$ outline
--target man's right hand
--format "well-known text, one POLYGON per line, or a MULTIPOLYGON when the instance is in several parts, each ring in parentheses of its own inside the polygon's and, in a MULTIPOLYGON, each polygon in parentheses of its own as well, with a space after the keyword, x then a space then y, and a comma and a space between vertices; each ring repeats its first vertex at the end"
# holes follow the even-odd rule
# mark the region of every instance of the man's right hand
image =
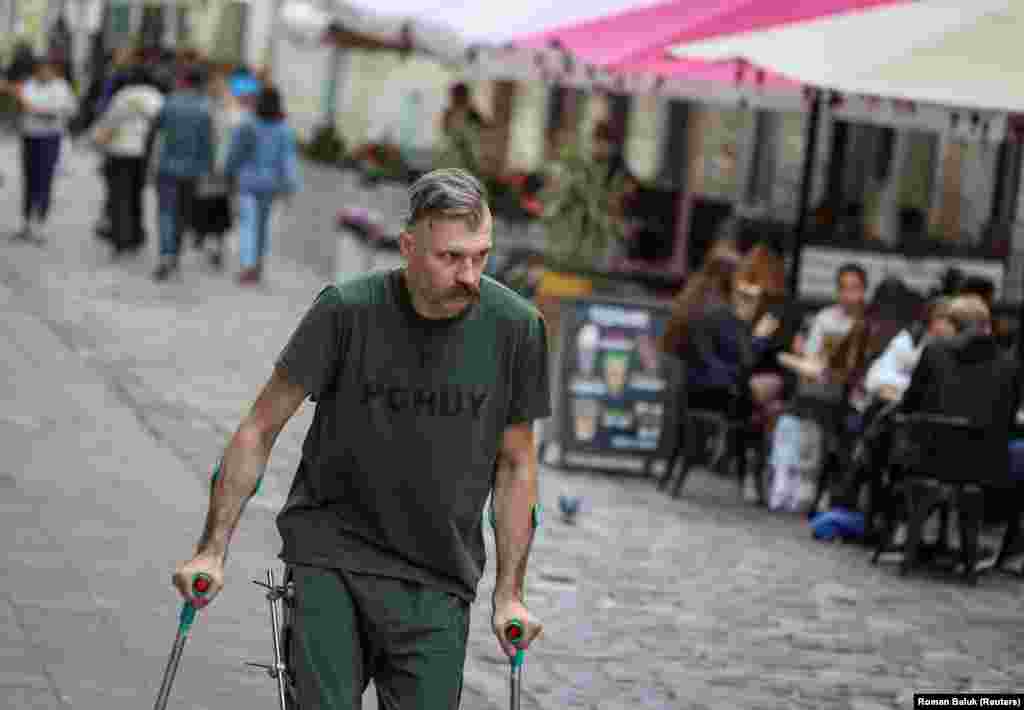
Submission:
POLYGON ((223 560, 209 555, 197 555, 193 559, 178 566, 173 577, 173 583, 185 601, 190 602, 198 609, 203 607, 212 602, 224 585, 224 569, 223 560), (209 589, 203 596, 196 596, 192 589, 193 580, 200 574, 206 574, 212 581, 209 589))

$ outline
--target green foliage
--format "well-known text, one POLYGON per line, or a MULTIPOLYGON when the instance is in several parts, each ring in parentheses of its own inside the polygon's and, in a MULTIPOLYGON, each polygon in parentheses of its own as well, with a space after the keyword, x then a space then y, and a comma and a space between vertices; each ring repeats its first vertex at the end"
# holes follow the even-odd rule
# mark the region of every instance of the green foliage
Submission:
POLYGON ((345 146, 334 125, 322 125, 315 133, 312 140, 303 146, 303 153, 309 159, 316 162, 338 165, 345 156, 345 146))
POLYGON ((17 98, 9 94, 0 94, 0 116, 11 116, 19 112, 17 98))
POLYGON ((617 195, 622 193, 624 179, 621 175, 608 182, 608 163, 593 160, 584 154, 577 142, 564 146, 559 159, 550 167, 548 184, 542 197, 547 206, 544 217, 549 253, 553 260, 569 267, 584 270, 601 268, 611 246, 624 239, 625 233, 621 219, 611 213, 617 195))
POLYGON ((449 168, 461 168, 479 177, 484 173, 482 169, 481 152, 482 137, 480 128, 471 121, 461 121, 446 132, 446 146, 439 159, 438 167, 449 168))

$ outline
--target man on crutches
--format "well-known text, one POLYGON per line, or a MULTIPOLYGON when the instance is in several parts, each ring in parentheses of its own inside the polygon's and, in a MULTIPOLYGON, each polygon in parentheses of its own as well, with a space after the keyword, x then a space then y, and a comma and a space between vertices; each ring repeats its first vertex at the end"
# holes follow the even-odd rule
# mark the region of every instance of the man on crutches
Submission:
POLYGON ((200 607, 214 599, 224 584, 224 562, 231 536, 266 467, 276 437, 307 396, 317 405, 287 502, 276 519, 283 543, 281 554, 294 585, 288 664, 300 708, 359 709, 363 692, 372 678, 383 710, 456 710, 460 701, 471 606, 486 560, 482 529, 484 504, 492 496, 497 572, 491 623, 501 646, 512 662, 542 631, 522 601, 527 560, 537 520, 537 466, 532 422, 550 415, 547 341, 544 321, 533 305, 482 273, 492 246, 492 221, 483 188, 475 177, 461 170, 439 170, 421 177, 410 189, 411 214, 399 241, 406 265, 395 271, 371 273, 322 290, 288 341, 271 376, 228 445, 211 496, 206 525, 193 558, 176 570, 173 582, 188 603, 200 607), (192 585, 198 574, 211 580, 204 595, 195 595, 192 585))

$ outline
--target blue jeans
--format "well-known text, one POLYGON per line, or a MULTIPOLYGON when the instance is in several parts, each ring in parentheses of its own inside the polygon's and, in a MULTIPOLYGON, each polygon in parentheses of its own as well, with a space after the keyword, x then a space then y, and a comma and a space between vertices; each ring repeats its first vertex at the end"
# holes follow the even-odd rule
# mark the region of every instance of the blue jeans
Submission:
POLYGON ((176 257, 180 254, 181 240, 184 233, 192 224, 196 196, 197 178, 181 178, 164 175, 160 175, 157 184, 158 198, 160 253, 161 257, 176 257))
POLYGON ((257 266, 268 251, 269 245, 269 221, 273 199, 273 193, 256 193, 243 191, 238 194, 238 222, 240 242, 240 259, 242 268, 249 268, 257 266))
POLYGON ((41 136, 24 136, 22 140, 23 198, 23 217, 27 220, 34 216, 45 220, 50 209, 53 180, 60 152, 62 138, 60 134, 41 136))

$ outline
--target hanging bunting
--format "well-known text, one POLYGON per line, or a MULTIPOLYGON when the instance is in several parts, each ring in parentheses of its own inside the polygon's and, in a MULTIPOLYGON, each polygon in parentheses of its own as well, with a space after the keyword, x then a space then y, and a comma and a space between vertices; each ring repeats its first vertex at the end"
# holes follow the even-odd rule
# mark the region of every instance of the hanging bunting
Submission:
POLYGON ((1007 131, 1009 139, 1017 143, 1024 143, 1024 114, 1012 114, 1007 117, 1007 131))
POLYGON ((914 101, 906 99, 894 99, 892 102, 893 108, 900 113, 904 113, 915 114, 917 111, 917 106, 914 101))
POLYGON ((737 86, 742 83, 747 67, 747 61, 743 59, 739 59, 736 63, 736 67, 734 75, 734 81, 737 86))

